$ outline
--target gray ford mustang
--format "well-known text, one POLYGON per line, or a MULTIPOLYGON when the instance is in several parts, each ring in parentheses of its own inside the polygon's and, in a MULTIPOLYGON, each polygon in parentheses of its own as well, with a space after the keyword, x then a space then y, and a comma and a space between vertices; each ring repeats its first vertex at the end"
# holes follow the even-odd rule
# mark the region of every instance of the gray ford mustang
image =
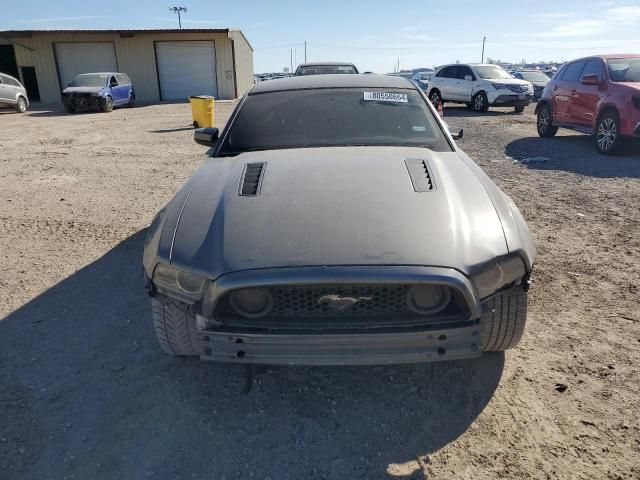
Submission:
POLYGON ((524 332, 527 309, 527 294, 536 248, 518 208, 454 142, 454 138, 421 91, 406 79, 388 76, 328 75, 291 78, 257 84, 239 103, 221 135, 216 128, 195 130, 195 141, 210 147, 208 160, 154 219, 148 231, 144 254, 145 283, 151 294, 154 328, 162 350, 173 355, 199 355, 202 360, 256 364, 328 365, 405 363, 477 357, 487 351, 500 351, 516 346, 524 332))

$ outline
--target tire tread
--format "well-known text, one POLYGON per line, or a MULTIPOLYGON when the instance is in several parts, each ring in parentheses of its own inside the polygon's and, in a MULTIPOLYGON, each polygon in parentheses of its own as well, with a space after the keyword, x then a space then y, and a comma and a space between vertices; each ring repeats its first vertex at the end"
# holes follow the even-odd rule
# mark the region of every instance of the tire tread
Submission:
POLYGON ((503 351, 515 347, 519 342, 524 332, 527 314, 527 293, 520 289, 515 289, 497 295, 488 302, 488 310, 482 315, 480 320, 483 351, 503 351))
POLYGON ((195 317, 187 304, 164 297, 152 298, 152 314, 155 333, 161 348, 165 353, 173 355, 199 355, 200 351, 198 338, 198 334, 195 322, 195 317))

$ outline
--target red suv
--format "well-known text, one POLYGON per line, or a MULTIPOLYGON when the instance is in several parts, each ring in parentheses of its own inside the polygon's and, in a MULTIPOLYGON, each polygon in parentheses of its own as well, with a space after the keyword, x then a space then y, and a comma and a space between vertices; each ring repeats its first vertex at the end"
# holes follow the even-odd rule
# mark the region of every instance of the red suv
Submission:
POLYGON ((563 66, 546 86, 541 99, 536 108, 538 133, 542 137, 554 137, 559 127, 569 128, 594 135, 598 152, 605 154, 613 153, 619 145, 623 137, 633 137, 640 138, 640 55, 605 55, 580 59, 569 62, 563 66))

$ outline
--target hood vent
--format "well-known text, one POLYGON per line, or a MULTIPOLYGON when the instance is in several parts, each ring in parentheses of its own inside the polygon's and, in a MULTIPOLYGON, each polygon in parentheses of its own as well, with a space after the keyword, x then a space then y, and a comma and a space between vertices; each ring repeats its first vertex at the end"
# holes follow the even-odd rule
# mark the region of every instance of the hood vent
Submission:
POLYGON ((259 163, 246 163, 241 180, 239 191, 239 196, 257 196, 259 193, 266 166, 266 163, 263 162, 259 163))
POLYGON ((427 192, 435 189, 435 185, 430 170, 426 161, 422 159, 405 159, 405 163, 415 192, 427 192))

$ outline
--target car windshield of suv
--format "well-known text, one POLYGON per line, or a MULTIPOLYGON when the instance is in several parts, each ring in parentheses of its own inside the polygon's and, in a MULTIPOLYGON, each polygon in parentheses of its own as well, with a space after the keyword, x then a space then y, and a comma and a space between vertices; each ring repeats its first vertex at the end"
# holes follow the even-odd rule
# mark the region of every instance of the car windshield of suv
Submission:
POLYGON ((494 65, 485 65, 481 66, 475 66, 474 68, 478 74, 482 79, 489 79, 493 80, 498 79, 512 79, 513 77, 501 67, 494 65))
POLYGON ((107 83, 108 75, 87 74, 83 74, 75 77, 69 86, 76 87, 104 87, 107 83))
POLYGON ((617 59, 610 59, 607 61, 609 73, 611 80, 615 82, 640 82, 640 58, 621 58, 617 59))
POLYGON ((531 82, 542 82, 546 83, 549 81, 549 77, 543 73, 541 72, 520 72, 520 74, 524 80, 531 82))
POLYGON ((430 80, 433 75, 433 73, 421 73, 417 76, 420 81, 427 82, 430 80))
POLYGON ((301 76, 312 75, 337 74, 356 74, 358 73, 354 66, 346 65, 319 65, 315 66, 309 66, 301 67, 298 71, 297 75, 301 76))
POLYGON ((438 151, 451 151, 451 147, 423 97, 416 90, 402 89, 342 88, 271 92, 249 95, 243 104, 219 152, 221 156, 235 155, 249 151, 279 149, 336 146, 394 146, 423 147, 438 151))

